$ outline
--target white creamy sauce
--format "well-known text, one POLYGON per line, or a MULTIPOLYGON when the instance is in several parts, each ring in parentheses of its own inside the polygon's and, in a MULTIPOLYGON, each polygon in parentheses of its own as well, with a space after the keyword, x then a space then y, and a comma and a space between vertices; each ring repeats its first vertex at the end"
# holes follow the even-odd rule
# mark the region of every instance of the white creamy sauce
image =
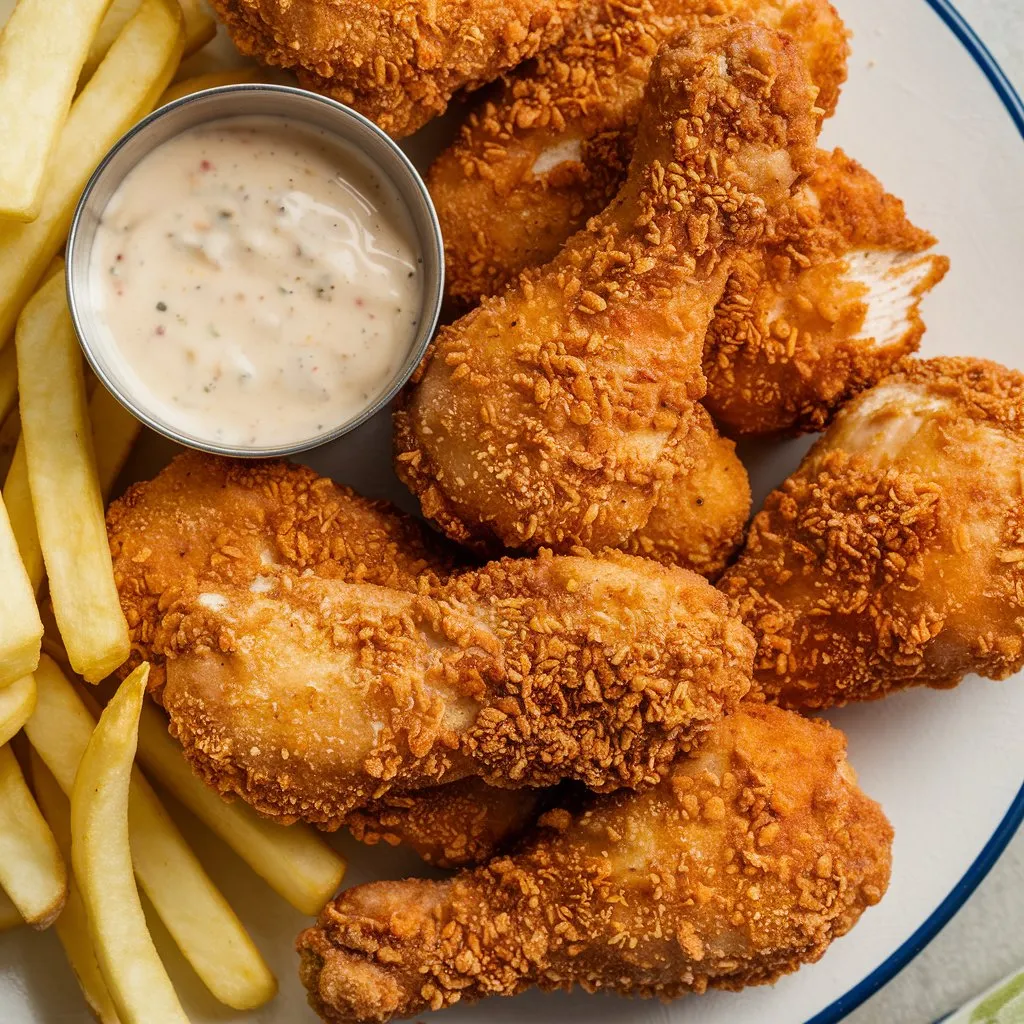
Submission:
POLYGON ((314 129, 277 118, 231 118, 191 129, 153 150, 126 176, 104 211, 92 255, 91 288, 115 368, 141 404, 167 425, 198 439, 243 447, 283 445, 312 439, 355 417, 385 390, 410 351, 423 305, 423 274, 411 218, 395 188, 353 152, 314 129))

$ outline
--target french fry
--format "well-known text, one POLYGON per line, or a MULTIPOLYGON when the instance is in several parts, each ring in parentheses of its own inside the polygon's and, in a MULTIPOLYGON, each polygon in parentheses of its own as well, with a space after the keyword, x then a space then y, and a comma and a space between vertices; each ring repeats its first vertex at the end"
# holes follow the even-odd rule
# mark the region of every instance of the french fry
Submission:
POLYGON ((150 1021, 187 1024, 187 1019, 149 933, 133 873, 129 828, 129 809, 137 735, 138 714, 144 698, 149 666, 143 663, 125 681, 104 712, 83 753, 71 799, 72 863, 81 891, 99 969, 124 1024, 145 1024, 150 1021))
POLYGON ((67 872, 55 840, 28 788, 16 759, 8 744, 0 748, 0 883, 26 922, 39 929, 47 928, 55 919, 64 905, 67 891, 67 872))
POLYGON ((19 319, 16 338, 22 426, 32 504, 56 619, 73 669, 91 683, 99 681, 125 661, 130 651, 128 628, 114 583, 86 401, 81 354, 67 308, 62 277, 50 279, 28 304, 19 319))
POLYGON ((18 0, 0 38, 0 120, 5 142, 0 148, 0 217, 31 222, 41 209, 44 185, 60 133, 66 121, 81 69, 110 0, 18 0))
POLYGON ((0 932, 11 930, 24 924, 25 922, 17 908, 4 891, 0 888, 0 932))
MULTIPOLYGON (((130 822, 132 855, 137 879, 173 938, 204 983, 219 1000, 236 1009, 251 1009, 269 1000, 277 989, 275 980, 239 920, 208 876, 143 776, 137 771, 131 783, 130 822)), ((94 727, 94 719, 70 682, 51 659, 43 655, 36 673, 37 707, 24 727, 30 742, 66 793, 71 792, 82 755, 94 727)))
POLYGON ((98 386, 94 391, 89 403, 89 411, 100 491, 105 500, 127 460, 133 446, 141 431, 141 423, 102 386, 98 386))
POLYGON ((109 6, 91 45, 80 76, 80 83, 85 83, 93 74, 127 23, 136 13, 142 0, 111 0, 109 6))
POLYGON ((346 866, 344 859, 311 830, 299 825, 285 827, 263 819, 247 805, 238 801, 227 803, 192 772, 179 746, 168 733, 166 721, 156 707, 147 703, 143 708, 140 720, 138 757, 147 772, 164 786, 242 858, 280 895, 300 911, 311 916, 318 914, 340 885, 346 866))
MULTIPOLYGON (((14 410, 0 426, 0 481, 5 480, 10 468, 20 434, 20 416, 14 410)), ((5 352, 9 351, 14 357, 14 347, 9 347, 5 352)))
POLYGON ((38 591, 45 575, 45 568, 36 525, 29 482, 24 439, 23 435, 18 442, 2 493, 3 500, 24 569, 34 594, 38 591))
POLYGON ((8 342, 18 316, 65 241, 77 201, 90 175, 113 143, 149 110, 166 88, 181 56, 183 43, 181 14, 174 0, 143 0, 136 15, 130 20, 91 79, 73 103, 58 142, 38 218, 28 224, 0 223, 0 347, 8 342))
POLYGON ((264 76, 260 68, 252 66, 215 71, 194 76, 173 84, 167 89, 157 104, 158 108, 186 96, 208 89, 229 85, 250 83, 263 81, 264 76))
MULTIPOLYGON (((87 1004, 99 1024, 119 1024, 116 1010, 99 968, 89 931, 87 913, 72 870, 68 879, 68 893, 64 908, 54 923, 55 930, 82 991, 87 1004)), ((54 778, 36 752, 32 750, 30 763, 32 784, 38 805, 53 834, 66 865, 71 865, 72 843, 70 820, 70 803, 54 778)))
POLYGON ((183 15, 185 40, 184 45, 184 54, 188 56, 200 49, 216 35, 216 22, 201 0, 178 0, 183 15))
POLYGON ((4 745, 23 727, 35 708, 36 692, 34 677, 28 674, 0 691, 0 746, 4 745))
POLYGON ((18 542, 4 504, 0 500, 0 691, 34 670, 37 664, 42 636, 42 625, 35 602, 35 592, 21 558, 18 542))
MULTIPOLYGON (((89 408, 97 472, 102 498, 106 500, 141 430, 141 424, 102 387, 96 387, 89 403, 89 408)), ((2 493, 14 535, 32 590, 37 593, 45 576, 45 567, 33 510, 23 438, 19 438, 2 493)))
POLYGON ((0 422, 5 421, 14 411, 17 401, 17 373, 16 360, 13 347, 8 346, 0 351, 0 422))

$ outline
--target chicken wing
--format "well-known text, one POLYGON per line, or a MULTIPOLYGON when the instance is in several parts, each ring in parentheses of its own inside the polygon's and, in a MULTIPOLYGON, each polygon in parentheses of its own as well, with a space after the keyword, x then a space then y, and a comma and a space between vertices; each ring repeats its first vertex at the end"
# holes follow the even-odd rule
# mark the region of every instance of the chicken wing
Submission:
POLYGON ((820 115, 798 51, 790 41, 766 28, 731 25, 695 30, 680 46, 663 50, 653 65, 632 171, 615 202, 571 240, 548 267, 524 274, 520 284, 441 331, 396 416, 397 472, 420 499, 423 511, 453 539, 485 549, 499 543, 526 550, 619 547, 648 522, 664 482, 693 468, 693 459, 680 449, 705 388, 701 365, 704 337, 735 257, 764 234, 767 222, 812 160, 820 115))
POLYGON ((464 309, 484 296, 499 294, 521 271, 554 258, 565 241, 612 200, 626 178, 653 58, 661 44, 695 27, 723 22, 736 15, 789 33, 797 44, 819 91, 816 103, 831 114, 845 76, 848 47, 844 25, 828 0, 641 0, 635 3, 605 5, 598 20, 583 18, 559 43, 508 75, 499 95, 487 98, 475 105, 455 142, 434 163, 427 178, 446 242, 446 285, 451 303, 464 309))
POLYGON ((747 629, 727 614, 725 599, 698 575, 614 552, 604 558, 541 555, 535 559, 503 560, 460 575, 429 596, 308 575, 280 575, 263 584, 201 583, 199 594, 172 607, 178 625, 166 643, 166 680, 161 699, 193 768, 220 792, 238 794, 264 813, 336 828, 349 812, 383 796, 475 775, 500 787, 546 786, 571 778, 599 791, 654 784, 677 753, 695 748, 717 718, 730 711, 749 689, 753 641, 747 629))
POLYGON ((792 431, 818 432, 826 427, 841 404, 883 378, 900 359, 916 350, 925 331, 919 308, 923 297, 945 276, 949 259, 928 252, 936 239, 907 220, 902 202, 887 193, 875 177, 841 151, 819 154, 816 170, 775 224, 773 238, 737 258, 706 339, 703 362, 709 390, 704 403, 720 426, 733 435, 761 435, 792 431))
MULTIPOLYGON (((211 0, 211 5, 224 22, 238 50, 264 64, 296 71, 301 85, 354 107, 396 138, 411 133, 444 111, 456 91, 481 87, 558 40, 577 15, 581 0, 439 0, 409 3, 391 0, 370 4, 347 0, 211 0)), ((596 0, 583 0, 584 10, 600 6, 596 0)))
POLYGON ((754 521, 745 550, 719 584, 760 641, 754 675, 765 698, 792 707, 818 708, 877 698, 907 686, 952 687, 971 671, 998 680, 1021 669, 1024 659, 1024 375, 978 359, 948 358, 912 362, 843 409, 795 474, 772 494, 754 521))
MULTIPOLYGON (((108 517, 117 583, 132 630, 133 662, 149 659, 157 697, 162 693, 164 678, 163 646, 176 626, 174 615, 163 617, 182 594, 199 594, 200 578, 246 584, 284 568, 358 582, 369 582, 411 592, 428 591, 450 575, 455 564, 451 553, 415 521, 383 502, 371 502, 305 468, 282 462, 232 460, 190 452, 179 456, 152 481, 138 483, 112 505, 108 517)), ((446 867, 478 862, 521 832, 536 813, 543 797, 536 791, 497 790, 474 778, 406 794, 393 793, 352 813, 344 824, 363 842, 404 842, 429 862, 446 867)))
POLYGON ((532 985, 661 997, 767 983, 816 959, 885 893, 889 879, 892 830, 878 806, 857 788, 842 734, 826 724, 774 708, 752 706, 719 722, 699 756, 678 761, 667 779, 653 790, 597 798, 584 813, 548 812, 535 836, 518 852, 446 881, 378 881, 347 890, 326 907, 315 926, 298 937, 302 977, 314 1009, 331 1024, 374 1024, 492 995, 513 995, 532 985))

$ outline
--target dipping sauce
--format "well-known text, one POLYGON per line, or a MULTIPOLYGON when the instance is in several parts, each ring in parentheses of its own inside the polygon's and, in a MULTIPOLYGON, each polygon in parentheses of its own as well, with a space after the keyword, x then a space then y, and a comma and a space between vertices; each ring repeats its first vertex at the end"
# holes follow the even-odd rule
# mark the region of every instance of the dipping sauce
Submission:
POLYGON ((154 149, 127 174, 103 212, 92 249, 90 288, 112 367, 155 417, 188 436, 242 448, 279 446, 311 440, 353 419, 387 389, 410 352, 423 307, 423 270, 411 216, 394 186, 350 148, 315 128, 274 117, 234 117, 191 128, 154 149))

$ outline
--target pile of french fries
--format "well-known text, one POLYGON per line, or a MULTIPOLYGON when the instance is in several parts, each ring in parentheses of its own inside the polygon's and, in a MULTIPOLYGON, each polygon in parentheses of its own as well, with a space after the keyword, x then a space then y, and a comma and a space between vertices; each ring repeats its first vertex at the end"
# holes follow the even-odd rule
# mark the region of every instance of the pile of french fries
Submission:
POLYGON ((172 84, 183 58, 208 43, 216 28, 200 0, 19 0, 0 38, 0 266, 0 772, 0 928, 54 926, 92 1012, 102 1022, 187 1020, 150 936, 137 884, 195 972, 214 996, 233 1009, 252 1009, 273 997, 277 983, 250 937, 161 804, 142 769, 168 790, 244 859, 279 894, 304 913, 315 914, 339 886, 346 865, 312 830, 269 823, 242 803, 225 803, 191 773, 157 706, 144 700, 149 666, 133 671, 102 709, 103 682, 130 654, 129 630, 118 600, 104 524, 104 504, 140 430, 139 423, 87 375, 68 310, 61 254, 78 197, 96 166, 122 133, 157 106, 209 86, 256 79, 254 68, 214 73, 172 84))

